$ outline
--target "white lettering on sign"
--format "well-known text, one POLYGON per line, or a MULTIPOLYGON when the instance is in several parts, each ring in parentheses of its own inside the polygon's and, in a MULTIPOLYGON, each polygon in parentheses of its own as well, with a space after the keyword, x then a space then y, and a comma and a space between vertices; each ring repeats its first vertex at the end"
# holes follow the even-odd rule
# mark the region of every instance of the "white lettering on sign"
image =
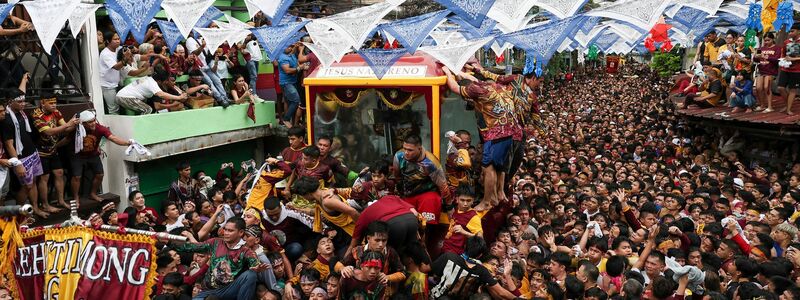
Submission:
MULTIPOLYGON (((320 67, 320 71, 317 73, 317 77, 322 78, 372 78, 376 77, 374 73, 370 67, 365 66, 363 67, 320 67)), ((382 78, 414 77, 425 77, 427 73, 427 66, 392 66, 382 78)))

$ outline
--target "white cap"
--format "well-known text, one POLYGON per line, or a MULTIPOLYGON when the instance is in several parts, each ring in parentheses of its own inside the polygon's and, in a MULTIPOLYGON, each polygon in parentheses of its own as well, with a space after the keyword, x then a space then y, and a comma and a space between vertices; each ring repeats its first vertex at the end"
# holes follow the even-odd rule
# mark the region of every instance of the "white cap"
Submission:
POLYGON ((96 116, 94 112, 86 110, 84 111, 83 111, 79 114, 79 118, 82 123, 85 122, 89 122, 93 120, 95 120, 96 116))
POLYGON ((742 179, 740 178, 734 178, 734 183, 735 187, 739 188, 743 188, 744 183, 742 179))

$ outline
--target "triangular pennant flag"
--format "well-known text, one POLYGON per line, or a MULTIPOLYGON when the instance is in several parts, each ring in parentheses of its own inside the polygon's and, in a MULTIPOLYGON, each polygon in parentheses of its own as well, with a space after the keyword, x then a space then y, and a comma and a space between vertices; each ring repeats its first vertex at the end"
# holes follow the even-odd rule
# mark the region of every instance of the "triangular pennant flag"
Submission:
POLYGON ((263 2, 268 2, 267 7, 261 7, 262 12, 275 24, 275 20, 283 20, 284 16, 293 2, 295 0, 272 0, 270 1, 260 1, 263 2))
POLYGON ((195 28, 195 32, 196 31, 205 39, 206 43, 206 49, 211 52, 214 53, 223 43, 227 41, 231 34, 231 31, 229 30, 217 28, 195 28))
POLYGON ((558 18, 562 19, 570 17, 576 14, 583 6, 589 0, 536 0, 536 5, 546 10, 558 18))
POLYGON ((458 15, 475 27, 480 27, 482 22, 486 18, 486 14, 493 5, 496 0, 433 0, 458 15))
POLYGON ((138 43, 143 43, 148 29, 148 26, 160 9, 161 0, 108 0, 107 5, 112 8, 118 13, 125 18, 127 24, 129 24, 130 32, 138 43))
POLYGON ((599 17, 586 17, 582 23, 579 27, 579 31, 585 34, 587 34, 595 27, 596 27, 599 22, 601 18, 599 17))
POLYGON ((325 47, 320 46, 316 44, 303 42, 303 43, 309 50, 315 54, 320 63, 322 67, 327 68, 333 64, 336 59, 332 53, 325 47))
POLYGON ((333 57, 333 60, 339 62, 352 48, 351 43, 345 34, 334 31, 328 31, 328 33, 315 37, 317 38, 312 37, 313 40, 317 47, 326 49, 333 57))
POLYGON ((14 7, 19 1, 20 0, 11 0, 6 3, 0 4, 0 22, 2 22, 7 18, 11 11, 14 7))
POLYGON ((297 22, 283 25, 273 26, 263 26, 250 29, 250 30, 257 38, 261 46, 267 53, 271 59, 276 60, 279 54, 282 52, 289 41, 302 27, 306 25, 307 21, 302 22, 297 22))
POLYGON ((90 16, 94 16, 95 12, 101 5, 99 4, 93 4, 80 3, 73 11, 69 18, 69 24, 70 28, 73 38, 77 38, 83 25, 88 19, 90 16))
POLYGON ((351 40, 351 45, 359 49, 380 20, 397 6, 389 2, 383 2, 355 9, 324 18, 315 20, 319 22, 326 23, 337 31, 345 33, 351 40))
POLYGON ((410 18, 403 19, 381 25, 384 29, 398 40, 408 52, 413 54, 432 30, 442 23, 449 12, 445 10, 430 13, 410 18))
POLYGON ((572 34, 580 23, 582 17, 570 17, 572 18, 563 19, 549 22, 545 24, 500 36, 497 40, 509 42, 520 48, 530 51, 528 55, 532 52, 536 57, 539 62, 547 62, 561 44, 565 37, 572 34))
POLYGON ((163 0, 161 5, 163 8, 166 14, 176 25, 184 38, 188 37, 192 29, 197 23, 203 15, 214 2, 214 0, 163 0))
POLYGON ((610 29, 611 29, 627 42, 633 42, 639 39, 644 35, 646 35, 647 32, 638 29, 623 22, 615 21, 617 22, 610 22, 609 25, 610 29))
POLYGON ((429 35, 433 38, 437 46, 442 46, 447 45, 452 36, 458 32, 456 31, 432 31, 429 35))
POLYGON ((496 0, 493 5, 487 13, 487 16, 495 20, 504 26, 509 27, 513 27, 519 24, 520 19, 525 18, 528 12, 535 4, 535 0, 496 0))
POLYGON ((385 38, 388 44, 395 44, 393 43, 397 40, 396 39, 393 35, 388 32, 384 30, 381 30, 381 32, 385 38))
POLYGON ((230 44, 238 43, 244 40, 250 33, 249 29, 253 27, 234 18, 230 16, 229 23, 219 21, 215 22, 220 29, 228 31, 228 38, 225 39, 230 44))
POLYGON ((130 31, 130 26, 122 15, 112 8, 106 5, 106 9, 114 27, 120 39, 124 41, 127 37, 130 31))
POLYGON ((593 16, 606 17, 612 19, 624 21, 644 30, 649 30, 659 19, 666 8, 671 5, 671 1, 657 0, 627 0, 615 2, 605 7, 591 10, 584 15, 593 16))
POLYGON ((692 7, 703 11, 710 15, 715 15, 718 10, 722 4, 723 0, 684 0, 683 6, 688 7, 692 7))
POLYGON ((505 43, 501 46, 497 41, 494 41, 491 46, 491 50, 494 52, 495 56, 499 56, 503 55, 506 50, 511 48, 514 46, 513 45, 509 43, 505 43))
POLYGON ((684 7, 677 12, 673 17, 667 20, 669 24, 674 26, 683 32, 687 32, 701 23, 705 20, 708 15, 705 11, 689 7, 684 7))
POLYGON ((256 122, 255 107, 253 102, 250 102, 247 109, 246 116, 253 121, 254 124, 256 122))
POLYGON ((491 35, 492 30, 496 27, 497 21, 490 18, 485 18, 482 23, 480 27, 475 27, 461 18, 457 16, 448 19, 451 21, 459 25, 464 30, 468 33, 470 38, 474 39, 486 37, 491 35))
POLYGON ((22 2, 30 16, 33 25, 43 48, 47 53, 51 52, 52 46, 60 31, 76 6, 80 3, 80 0, 38 0, 36 1, 28 1, 22 2))
POLYGON ((183 39, 179 30, 173 22, 161 20, 156 20, 161 32, 171 54, 174 52, 177 46, 183 39))
POLYGON ((485 44, 493 39, 490 37, 455 45, 449 45, 430 47, 421 47, 419 50, 427 53, 435 58, 440 62, 455 72, 460 71, 466 62, 485 44))
POLYGON ((256 3, 259 1, 269 1, 267 0, 244 0, 246 8, 248 12, 248 15, 251 19, 261 10, 259 5, 256 3))
POLYGON ((392 49, 388 50, 378 49, 364 49, 357 52, 367 63, 373 71, 376 77, 380 80, 389 70, 394 63, 408 52, 403 49, 392 49))
POLYGON ((215 21, 225 14, 220 10, 214 6, 210 6, 204 13, 196 23, 194 27, 205 28, 209 26, 213 21, 215 21))
POLYGON ((305 28, 311 38, 316 42, 320 37, 322 35, 328 34, 331 28, 328 24, 318 22, 314 22, 313 20, 306 24, 305 28))

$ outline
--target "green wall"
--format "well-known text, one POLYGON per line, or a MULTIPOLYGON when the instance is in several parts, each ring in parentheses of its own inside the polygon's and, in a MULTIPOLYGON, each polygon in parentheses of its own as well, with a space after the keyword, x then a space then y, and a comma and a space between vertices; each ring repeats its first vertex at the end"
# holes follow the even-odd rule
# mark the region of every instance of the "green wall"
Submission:
POLYGON ((256 140, 250 140, 197 151, 168 157, 152 161, 137 163, 134 169, 138 173, 140 189, 145 196, 147 206, 152 207, 161 212, 162 201, 166 200, 168 187, 177 177, 175 166, 182 161, 186 161, 191 164, 193 174, 203 169, 209 177, 214 178, 222 163, 227 162, 233 162, 238 171, 241 161, 252 159, 257 148, 256 140))

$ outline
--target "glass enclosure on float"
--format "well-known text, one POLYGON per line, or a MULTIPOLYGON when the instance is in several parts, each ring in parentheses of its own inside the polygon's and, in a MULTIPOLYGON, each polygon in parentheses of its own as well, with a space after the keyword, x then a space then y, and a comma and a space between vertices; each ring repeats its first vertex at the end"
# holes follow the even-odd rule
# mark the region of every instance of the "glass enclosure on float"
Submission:
MULTIPOLYGON (((423 146, 437 157, 446 157, 447 141, 443 134, 448 130, 471 129, 474 137, 475 119, 474 112, 468 109, 459 96, 445 93, 446 78, 434 59, 421 53, 400 58, 381 80, 377 79, 370 68, 359 55, 351 54, 344 57, 340 63, 335 63, 329 68, 319 67, 304 80, 306 100, 306 124, 309 129, 309 143, 322 135, 333 137, 335 149, 333 155, 343 160, 352 170, 356 171, 373 162, 394 153, 402 148, 402 141, 408 134, 417 134, 422 138, 423 146)), ((473 145, 479 140, 475 135, 473 145)))

